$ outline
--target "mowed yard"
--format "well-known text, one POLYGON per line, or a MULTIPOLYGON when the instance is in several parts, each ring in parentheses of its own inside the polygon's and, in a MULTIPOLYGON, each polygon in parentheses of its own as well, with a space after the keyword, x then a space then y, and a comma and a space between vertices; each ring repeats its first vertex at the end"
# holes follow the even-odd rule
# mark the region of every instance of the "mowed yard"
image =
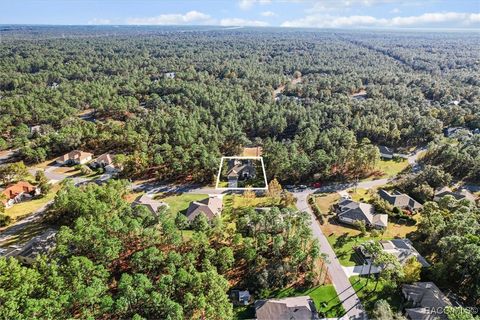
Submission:
POLYGON ((409 164, 407 159, 399 158, 389 160, 385 159, 381 159, 374 168, 374 172, 379 173, 370 176, 362 181, 367 181, 371 180, 376 179, 390 178, 395 176, 407 168, 409 164))

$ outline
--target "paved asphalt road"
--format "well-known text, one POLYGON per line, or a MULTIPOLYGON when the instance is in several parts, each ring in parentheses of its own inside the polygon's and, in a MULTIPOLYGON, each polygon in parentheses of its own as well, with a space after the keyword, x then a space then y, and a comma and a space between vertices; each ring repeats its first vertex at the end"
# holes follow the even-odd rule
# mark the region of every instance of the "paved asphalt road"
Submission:
POLYGON ((304 211, 309 213, 311 217, 311 227, 314 237, 319 241, 321 252, 327 255, 329 274, 341 302, 347 314, 341 319, 368 319, 361 303, 355 291, 352 287, 349 280, 328 241, 326 237, 321 230, 319 225, 308 203, 307 198, 310 192, 306 191, 301 193, 295 193, 295 197, 297 198, 297 207, 300 211, 304 211))

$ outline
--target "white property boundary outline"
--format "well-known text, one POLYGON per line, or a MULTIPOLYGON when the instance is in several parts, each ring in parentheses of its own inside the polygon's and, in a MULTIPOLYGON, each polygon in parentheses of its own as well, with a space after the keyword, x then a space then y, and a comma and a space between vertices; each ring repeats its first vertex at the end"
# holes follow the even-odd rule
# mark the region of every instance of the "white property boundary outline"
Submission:
POLYGON ((218 190, 222 190, 226 191, 233 190, 238 190, 242 191, 247 190, 268 190, 268 184, 266 174, 265 166, 263 161, 263 157, 259 157, 239 156, 231 156, 227 157, 222 157, 221 160, 218 173, 217 175, 217 179, 215 189, 218 190), (224 159, 245 159, 260 160, 264 177, 265 187, 261 188, 227 188, 219 187, 220 179, 220 177, 224 161, 224 159))

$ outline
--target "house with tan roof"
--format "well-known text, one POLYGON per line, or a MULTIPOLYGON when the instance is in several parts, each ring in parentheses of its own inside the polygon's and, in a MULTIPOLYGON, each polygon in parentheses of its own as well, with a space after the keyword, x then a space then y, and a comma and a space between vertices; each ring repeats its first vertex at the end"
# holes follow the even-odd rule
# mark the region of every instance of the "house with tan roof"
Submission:
POLYGON ((255 306, 256 318, 258 320, 315 320, 319 319, 314 303, 309 296, 301 296, 297 297, 291 297, 280 299, 257 300, 254 305, 255 306))
POLYGON ((56 159, 56 163, 62 165, 71 165, 84 164, 92 160, 94 154, 78 150, 74 150, 56 159))
POLYGON ((13 206, 13 204, 29 199, 40 193, 40 189, 26 181, 20 181, 16 183, 8 186, 2 191, 4 198, 2 202, 6 208, 13 206))
POLYGON ((91 167, 96 168, 104 168, 106 172, 111 173, 115 173, 121 171, 120 167, 114 163, 115 155, 109 153, 105 153, 94 159, 90 165, 91 167))
POLYGON ((168 207, 168 204, 164 202, 153 199, 152 197, 146 194, 143 194, 143 195, 139 197, 134 201, 132 205, 135 206, 143 206, 147 208, 152 214, 156 215, 158 214, 158 210, 163 207, 168 207))
POLYGON ((189 221, 193 221, 197 216, 203 213, 209 221, 215 217, 220 216, 223 207, 223 203, 221 198, 217 197, 210 197, 200 201, 195 201, 191 202, 187 211, 186 216, 189 221))

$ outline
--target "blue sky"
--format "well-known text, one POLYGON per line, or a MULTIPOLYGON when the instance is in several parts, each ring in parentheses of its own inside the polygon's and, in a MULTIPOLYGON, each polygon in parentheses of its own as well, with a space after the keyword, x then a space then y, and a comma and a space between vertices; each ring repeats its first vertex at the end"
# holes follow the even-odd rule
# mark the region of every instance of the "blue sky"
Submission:
POLYGON ((383 28, 459 28, 480 29, 480 0, 315 0, 232 0, 228 1, 218 0, 203 1, 187 0, 174 1, 170 0, 116 0, 0 0, 0 24, 124 24, 147 25, 204 25, 241 26, 268 26, 334 28, 378 27, 383 28))

